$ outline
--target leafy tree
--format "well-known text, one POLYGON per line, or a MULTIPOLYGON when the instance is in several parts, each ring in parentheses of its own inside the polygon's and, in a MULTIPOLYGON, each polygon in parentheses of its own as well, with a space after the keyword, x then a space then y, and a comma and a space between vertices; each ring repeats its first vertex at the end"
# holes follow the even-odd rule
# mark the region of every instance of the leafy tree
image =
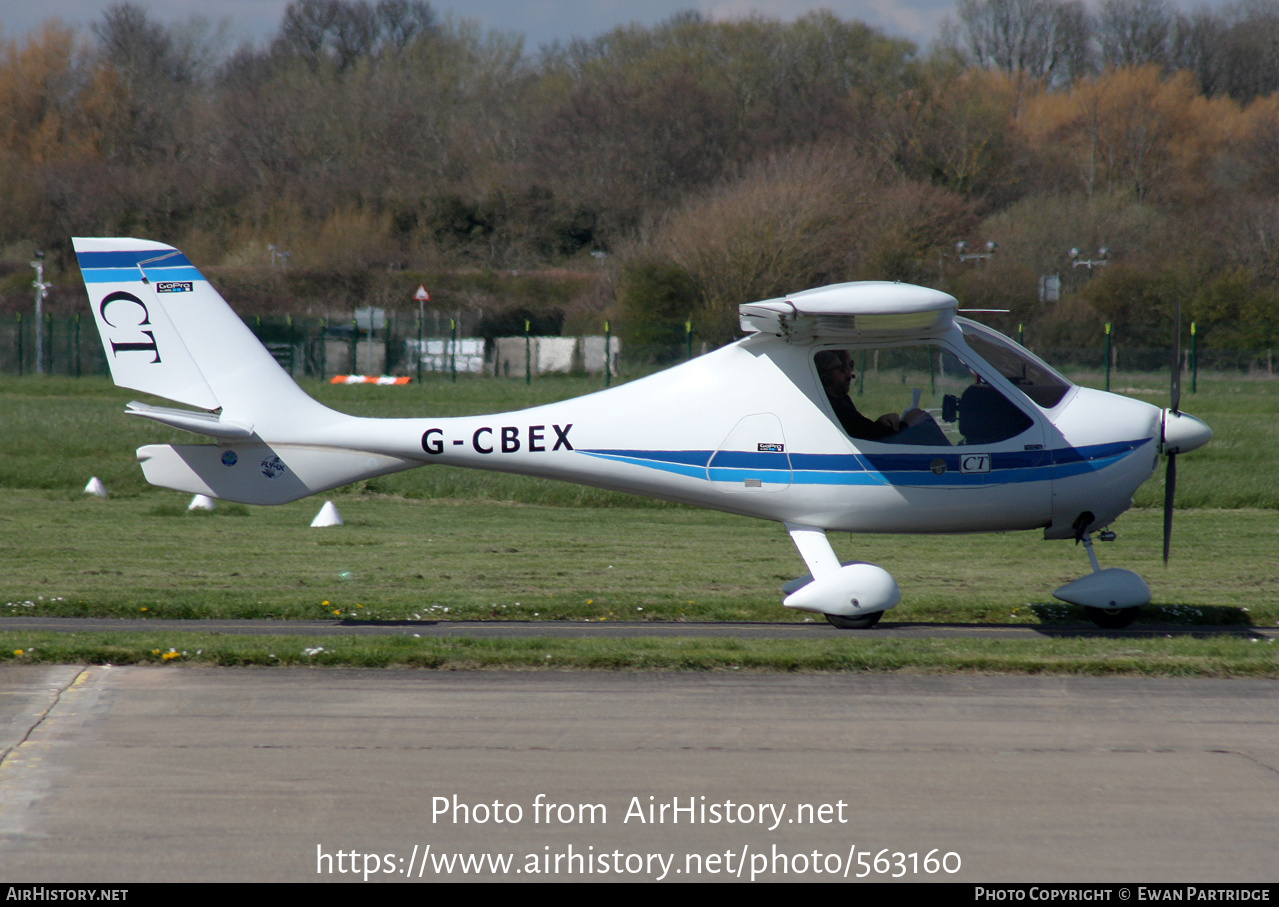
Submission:
POLYGON ((1165 77, 1157 65, 1112 70, 1095 77, 1078 81, 1066 91, 1040 94, 1029 105, 1021 124, 1034 143, 1048 153, 1071 160, 1086 193, 1130 189, 1137 198, 1181 199, 1201 197, 1210 190, 1212 168, 1227 148, 1227 142, 1242 126, 1239 107, 1227 99, 1206 100, 1195 91, 1192 75, 1184 71, 1165 77))
POLYGON ((649 252, 675 260, 692 278, 698 299, 692 318, 698 335, 720 343, 737 334, 737 305, 843 279, 921 279, 933 269, 937 244, 948 241, 956 226, 965 226, 966 213, 954 195, 881 171, 842 145, 801 148, 749 167, 740 178, 727 180, 705 193, 688 199, 670 215, 647 245, 649 252))
POLYGON ((1279 341, 1279 288, 1261 283, 1251 270, 1235 269, 1208 279, 1196 291, 1190 305, 1190 316, 1205 323, 1204 342, 1212 347, 1222 349, 1272 349, 1279 341))
POLYGON ((1031 165, 1029 150, 1023 137, 1014 127, 1014 117, 1025 89, 1019 76, 977 69, 957 73, 941 68, 927 71, 911 89, 883 103, 881 133, 887 158, 908 176, 929 181, 966 196, 992 196, 993 204, 1005 205, 1020 194, 1031 165))
POLYGON ((29 37, 23 47, 12 41, 0 43, 0 149, 29 164, 41 164, 60 159, 92 157, 99 153, 102 141, 102 124, 95 114, 102 103, 103 82, 97 79, 73 31, 52 20, 29 37))
POLYGON ((669 258, 637 257, 624 262, 618 282, 618 303, 624 317, 623 330, 629 351, 639 350, 653 362, 667 362, 678 358, 686 335, 685 325, 696 305, 697 293, 693 279, 685 269, 669 258))

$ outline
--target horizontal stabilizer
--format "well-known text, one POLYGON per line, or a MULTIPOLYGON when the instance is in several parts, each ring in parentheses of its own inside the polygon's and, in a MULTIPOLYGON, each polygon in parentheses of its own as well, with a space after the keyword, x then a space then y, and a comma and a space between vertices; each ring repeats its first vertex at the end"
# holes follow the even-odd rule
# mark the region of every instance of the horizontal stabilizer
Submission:
POLYGON ((218 414, 153 406, 132 400, 127 406, 126 414, 141 416, 172 427, 225 440, 237 440, 250 438, 252 434, 252 425, 221 419, 218 414))
POLYGON ((246 504, 282 504, 353 482, 418 466, 420 462, 361 451, 284 445, 259 444, 227 445, 151 445, 140 448, 136 453, 149 483, 176 490, 246 504))

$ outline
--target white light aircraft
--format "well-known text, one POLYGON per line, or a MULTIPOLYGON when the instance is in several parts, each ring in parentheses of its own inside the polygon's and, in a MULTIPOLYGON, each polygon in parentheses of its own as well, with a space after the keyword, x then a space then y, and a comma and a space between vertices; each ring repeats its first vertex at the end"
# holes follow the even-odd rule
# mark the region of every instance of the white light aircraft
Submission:
POLYGON ((868 628, 901 599, 894 577, 874 564, 838 561, 826 532, 951 533, 1041 529, 1047 539, 1074 539, 1085 544, 1093 572, 1054 591, 1056 597, 1082 606, 1101 627, 1125 627, 1151 597, 1145 581, 1131 570, 1100 568, 1091 541, 1132 504, 1132 494, 1168 456, 1164 555, 1166 560, 1177 455, 1205 444, 1213 434, 1203 422, 1179 411, 1176 368, 1170 409, 1077 386, 1021 346, 989 328, 958 316, 956 299, 936 290, 888 282, 845 283, 739 306, 745 338, 666 371, 588 396, 511 413, 457 418, 362 419, 331 410, 304 394, 184 255, 168 245, 130 238, 87 238, 73 241, 115 384, 177 401, 190 409, 131 403, 126 412, 211 438, 213 443, 145 446, 136 452, 149 483, 248 504, 281 504, 359 480, 425 465, 446 464, 554 478, 782 522, 810 572, 783 587, 784 606, 824 614, 837 628, 868 628), (906 402, 903 413, 873 414, 906 402))

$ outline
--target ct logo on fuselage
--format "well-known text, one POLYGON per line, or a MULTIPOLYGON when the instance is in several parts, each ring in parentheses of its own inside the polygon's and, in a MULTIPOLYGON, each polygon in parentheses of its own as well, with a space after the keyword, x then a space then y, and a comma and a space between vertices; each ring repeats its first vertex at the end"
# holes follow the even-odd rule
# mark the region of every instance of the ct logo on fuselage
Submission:
POLYGON ((960 457, 960 470, 962 474, 987 473, 991 472, 991 458, 990 454, 962 454, 960 457))
MULTIPOLYGON (((480 454, 490 454, 498 450, 502 453, 514 453, 524 451, 535 453, 549 451, 575 450, 567 435, 574 425, 570 423, 563 426, 550 425, 555 437, 552 445, 545 425, 532 425, 525 427, 523 435, 519 426, 481 427, 473 432, 469 440, 472 450, 480 454)), ((421 445, 426 453, 434 455, 443 454, 445 447, 444 429, 439 428, 429 428, 422 434, 421 445)), ((462 438, 454 438, 449 441, 449 446, 465 446, 468 440, 462 438)))
POLYGON ((124 291, 109 293, 100 303, 99 310, 101 319, 112 331, 110 342, 113 357, 123 352, 150 352, 154 357, 150 364, 160 363, 161 359, 153 331, 132 329, 150 325, 149 312, 145 303, 135 295, 124 291), (114 336, 116 331, 133 333, 126 335, 134 338, 126 342, 118 342, 114 336), (142 336, 146 338, 146 342, 141 341, 142 336))

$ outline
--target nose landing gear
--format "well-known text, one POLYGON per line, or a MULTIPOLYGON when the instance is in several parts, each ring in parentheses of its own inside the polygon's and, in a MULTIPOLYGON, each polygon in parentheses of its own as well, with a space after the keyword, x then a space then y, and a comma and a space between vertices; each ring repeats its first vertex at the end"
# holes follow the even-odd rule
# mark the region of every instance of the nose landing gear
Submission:
MULTIPOLYGON (((1137 619, 1142 605, 1149 603, 1151 596, 1149 588, 1144 579, 1133 571, 1120 568, 1101 569, 1093 547, 1091 532, 1080 527, 1079 538, 1087 552, 1094 572, 1088 575, 1058 588, 1052 594, 1060 600, 1083 607, 1088 618, 1102 629, 1120 629, 1128 626, 1137 619)), ((1113 538, 1113 533, 1105 532, 1102 537, 1113 538)))

